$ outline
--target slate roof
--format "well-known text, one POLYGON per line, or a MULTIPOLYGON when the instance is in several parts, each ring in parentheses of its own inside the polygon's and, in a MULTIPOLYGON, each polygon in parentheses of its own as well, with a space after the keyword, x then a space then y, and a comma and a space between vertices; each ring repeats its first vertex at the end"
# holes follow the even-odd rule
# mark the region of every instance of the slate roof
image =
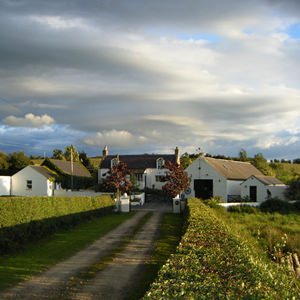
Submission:
POLYGON ((275 177, 271 176, 261 176, 255 175, 257 176, 253 176, 256 178, 265 185, 284 185, 284 183, 280 181, 280 180, 275 177))
POLYGON ((53 172, 52 172, 45 167, 41 166, 37 166, 31 165, 33 166, 29 166, 33 169, 45 177, 49 179, 50 178, 51 178, 55 177, 55 173, 53 172))
POLYGON ((249 177, 253 175, 258 176, 263 176, 263 174, 249 162, 243 162, 230 160, 218 159, 207 157, 203 158, 209 163, 209 165, 213 167, 213 168, 227 179, 232 180, 245 180, 249 178, 249 177))
MULTIPOLYGON (((69 161, 53 159, 47 159, 53 166, 57 168, 64 174, 72 175, 71 174, 71 162, 69 161)), ((73 174, 74 176, 83 177, 91 177, 91 175, 89 171, 87 170, 85 166, 78 162, 73 162, 73 174)), ((50 168, 50 166, 46 163, 46 159, 42 164, 43 167, 44 163, 46 165, 50 168)))
MULTIPOLYGON (((166 161, 171 161, 169 162, 175 163, 176 161, 175 156, 174 154, 168 155, 170 154, 143 154, 141 155, 119 155, 119 160, 121 161, 127 165, 128 169, 133 170, 138 170, 143 171, 148 168, 156 168, 156 162, 158 158, 162 158, 166 161)), ((110 169, 111 167, 111 160, 118 157, 116 156, 118 155, 109 155, 101 161, 99 168, 102 169, 110 169)))

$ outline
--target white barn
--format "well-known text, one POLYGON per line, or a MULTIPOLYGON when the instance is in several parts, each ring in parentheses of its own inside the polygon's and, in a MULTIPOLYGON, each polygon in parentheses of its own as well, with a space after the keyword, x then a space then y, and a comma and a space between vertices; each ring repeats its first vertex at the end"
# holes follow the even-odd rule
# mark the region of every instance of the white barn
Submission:
POLYGON ((277 197, 283 200, 285 200, 284 190, 288 187, 278 179, 274 177, 270 176, 262 176, 254 175, 251 176, 241 184, 241 196, 249 198, 251 202, 262 202, 266 200, 271 197, 277 197))
POLYGON ((11 177, 9 176, 0 176, 0 196, 9 196, 11 193, 11 177))
POLYGON ((190 187, 186 193, 186 197, 195 197, 205 199, 212 197, 218 196, 222 198, 223 202, 232 202, 239 201, 241 197, 241 184, 252 175, 262 176, 263 174, 250 163, 248 162, 244 162, 212 158, 200 156, 189 166, 185 170, 188 174, 191 180, 190 187))
POLYGON ((44 167, 40 166, 34 166, 30 165, 21 170, 12 176, 12 187, 11 194, 15 196, 53 196, 54 190, 54 174, 49 170, 44 167))

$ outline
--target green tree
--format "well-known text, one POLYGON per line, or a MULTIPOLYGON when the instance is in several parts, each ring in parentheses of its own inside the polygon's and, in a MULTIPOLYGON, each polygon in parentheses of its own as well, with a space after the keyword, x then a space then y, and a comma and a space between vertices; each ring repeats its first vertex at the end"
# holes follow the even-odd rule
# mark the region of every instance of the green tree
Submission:
POLYGON ((24 152, 20 151, 21 152, 14 152, 10 154, 9 154, 8 158, 9 166, 10 164, 9 168, 12 173, 16 172, 22 169, 30 164, 30 158, 25 155, 24 152))
POLYGON ((0 170, 7 170, 9 167, 8 157, 5 153, 1 152, 0 153, 0 170))
POLYGON ((242 148, 239 153, 239 157, 240 161, 248 161, 248 158, 246 150, 242 148))
POLYGON ((54 159, 63 160, 65 159, 63 151, 60 149, 54 149, 52 153, 52 158, 54 159))
POLYGON ((79 154, 75 146, 74 145, 70 145, 65 148, 64 156, 67 161, 70 161, 71 159, 71 154, 72 152, 73 160, 74 161, 79 161, 79 154))
POLYGON ((255 155, 251 162, 255 167, 261 171, 264 175, 269 176, 274 176, 275 173, 268 163, 266 159, 264 157, 262 153, 259 153, 255 155))
POLYGON ((174 198, 175 197, 185 191, 189 186, 189 179, 187 173, 186 173, 181 165, 167 161, 164 167, 168 169, 166 177, 166 183, 162 188, 168 195, 174 198))

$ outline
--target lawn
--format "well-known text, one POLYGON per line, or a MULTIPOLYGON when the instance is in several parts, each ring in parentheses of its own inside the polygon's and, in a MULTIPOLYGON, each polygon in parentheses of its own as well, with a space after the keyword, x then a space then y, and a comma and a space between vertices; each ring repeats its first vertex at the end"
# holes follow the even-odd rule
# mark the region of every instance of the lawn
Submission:
POLYGON ((29 245, 21 252, 11 255, 4 255, 0 257, 0 290, 4 289, 26 279, 35 274, 46 269, 62 260, 67 258, 74 254, 119 225, 126 220, 133 216, 133 212, 128 214, 116 214, 92 219, 77 226, 71 229, 58 232, 53 235, 38 242, 29 245))

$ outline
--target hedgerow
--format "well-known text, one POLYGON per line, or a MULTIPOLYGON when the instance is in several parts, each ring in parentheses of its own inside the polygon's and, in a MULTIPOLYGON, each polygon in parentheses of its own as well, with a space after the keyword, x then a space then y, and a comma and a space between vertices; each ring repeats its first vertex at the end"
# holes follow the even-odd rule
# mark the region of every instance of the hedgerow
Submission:
POLYGON ((4 253, 13 251, 19 249, 24 243, 34 241, 60 229, 72 226, 82 220, 93 216, 102 215, 111 211, 114 206, 114 202, 111 197, 107 195, 96 197, 4 197, 0 199, 0 253, 4 253))
POLYGON ((212 210, 197 199, 191 199, 188 203, 189 210, 186 231, 176 252, 161 269, 157 279, 143 299, 291 299, 299 297, 299 288, 293 279, 284 273, 283 269, 278 269, 265 263, 256 255, 251 252, 249 247, 238 237, 231 233, 229 228, 216 216, 212 210))

